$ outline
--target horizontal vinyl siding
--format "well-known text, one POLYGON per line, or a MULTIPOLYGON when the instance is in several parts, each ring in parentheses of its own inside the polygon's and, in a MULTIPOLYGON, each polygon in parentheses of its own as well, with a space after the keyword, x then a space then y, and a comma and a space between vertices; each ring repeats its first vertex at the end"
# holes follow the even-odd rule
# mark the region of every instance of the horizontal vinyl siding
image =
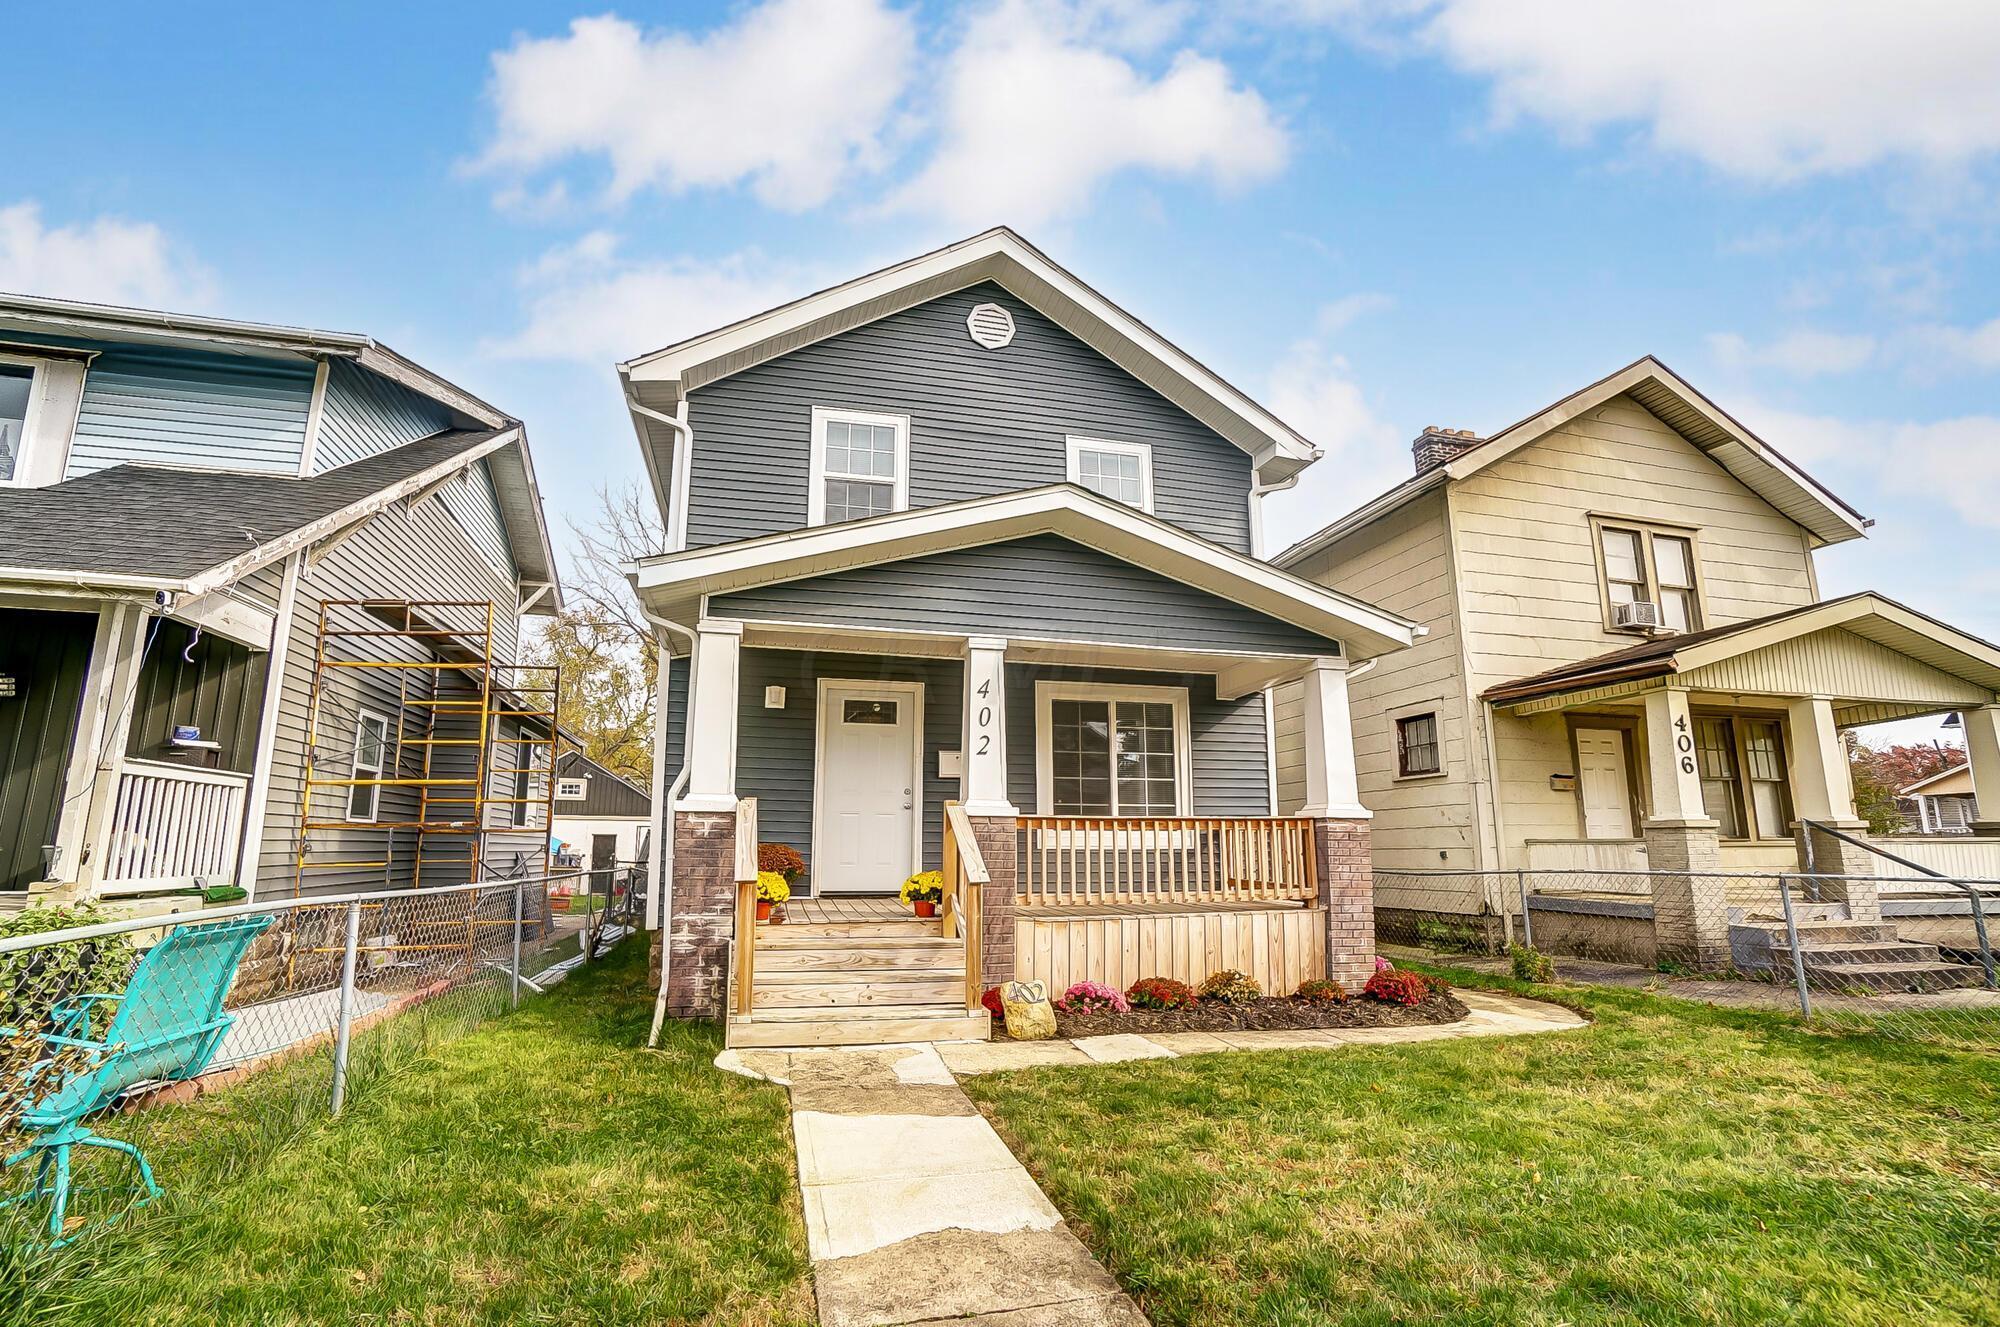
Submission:
POLYGON ((1248 455, 997 285, 985 284, 932 300, 691 392, 690 417, 695 436, 689 507, 689 546, 698 547, 805 526, 812 407, 906 414, 911 418, 909 502, 915 508, 1066 481, 1068 434, 1151 446, 1156 515, 1233 549, 1248 552, 1247 503, 1252 471, 1248 455), (970 340, 965 321, 972 306, 995 302, 1012 312, 1018 330, 1010 346, 988 351, 970 340))
POLYGON ((1051 680, 1188 688, 1193 773, 1192 814, 1207 816, 1261 816, 1270 814, 1264 703, 1261 691, 1232 702, 1215 699, 1213 677, 1139 671, 1010 664, 1006 666, 1006 728, 1009 798, 1025 814, 1035 814, 1038 806, 1035 682, 1051 680))
POLYGON ((710 601, 710 614, 754 620, 793 621, 865 627, 903 627, 952 634, 1042 637, 1145 646, 1320 655, 1339 651, 1334 642, 1058 536, 1042 535, 821 576, 719 597, 710 601))
POLYGON ((499 508, 497 494, 485 461, 481 459, 439 490, 436 498, 458 523, 465 535, 487 560, 495 572, 502 577, 510 577, 514 564, 511 546, 499 508))
POLYGON ((71 478, 124 462, 144 462, 295 474, 301 461, 315 373, 311 364, 256 360, 245 357, 123 346, 106 349, 88 368, 65 478, 71 478))
POLYGON ((448 407, 344 359, 330 359, 312 473, 320 473, 435 434, 453 426, 448 407))

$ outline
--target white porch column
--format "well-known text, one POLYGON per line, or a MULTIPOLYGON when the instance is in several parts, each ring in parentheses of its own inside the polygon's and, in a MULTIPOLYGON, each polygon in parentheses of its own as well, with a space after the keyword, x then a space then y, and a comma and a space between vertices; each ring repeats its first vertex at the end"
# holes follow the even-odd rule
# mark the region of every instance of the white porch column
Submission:
MULTIPOLYGON (((255 899, 260 869, 266 817, 274 769, 278 723, 282 706, 298 586, 305 557, 301 552, 286 560, 266 661, 267 674, 261 705, 252 781, 249 787, 237 872, 237 883, 255 899)), ((324 359, 320 371, 324 376, 324 359)))
POLYGON ((1347 661, 1343 658, 1316 658, 1304 676, 1304 746, 1307 801, 1297 814, 1304 817, 1328 819, 1367 819, 1372 814, 1360 804, 1354 756, 1353 735, 1348 693, 1347 661))
POLYGON ((1831 698, 1816 696, 1794 700, 1788 704, 1791 768, 1791 792, 1794 811, 1799 819, 1832 823, 1845 828, 1857 823, 1846 747, 1836 726, 1831 698))
POLYGON ((1019 813, 1008 797, 1007 777, 1005 680, 1004 676, 1005 638, 974 637, 967 639, 961 749, 961 801, 968 816, 1012 817, 1019 813))
POLYGON ((740 652, 743 624, 738 620, 704 618, 697 623, 693 662, 693 681, 687 705, 686 732, 689 783, 675 810, 695 812, 734 812, 737 803, 736 784, 740 652))
POLYGON ((1709 971, 1725 969, 1730 961, 1726 881, 1720 873, 1719 823, 1708 816, 1703 798, 1694 726, 1685 689, 1665 688, 1645 695, 1646 740, 1652 804, 1643 828, 1650 870, 1656 948, 1659 955, 1709 971))
POLYGON ((89 897, 103 874, 112 846, 113 816, 147 640, 153 624, 153 617, 135 604, 113 608, 108 631, 101 630, 93 653, 87 693, 92 703, 104 706, 100 713, 78 727, 91 733, 89 784, 81 828, 80 861, 64 864, 63 876, 81 885, 83 897, 89 897))
POLYGON ((1648 693, 1644 699, 1651 798, 1648 820, 1669 822, 1708 821, 1703 798, 1695 745, 1695 733, 1686 691, 1669 688, 1648 693))
POLYGON ((1981 835, 2000 835, 2000 704, 1962 711, 1971 774, 1977 806, 1977 818, 1972 825, 1973 833, 1981 835))

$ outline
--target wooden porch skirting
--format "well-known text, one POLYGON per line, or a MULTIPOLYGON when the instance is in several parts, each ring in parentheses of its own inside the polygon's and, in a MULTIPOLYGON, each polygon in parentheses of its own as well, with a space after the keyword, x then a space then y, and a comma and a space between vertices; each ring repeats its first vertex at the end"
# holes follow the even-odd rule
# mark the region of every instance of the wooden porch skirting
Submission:
POLYGON ((1327 923, 1323 907, 1275 901, 1201 904, 1145 903, 1092 906, 1037 907, 1016 913, 1015 969, 1018 980, 1045 980, 1053 998, 1078 981, 1096 981, 1123 991, 1143 977, 1166 977, 1196 985, 1213 972, 1231 967, 1249 974, 1269 995, 1289 995, 1302 981, 1325 975, 1327 923))

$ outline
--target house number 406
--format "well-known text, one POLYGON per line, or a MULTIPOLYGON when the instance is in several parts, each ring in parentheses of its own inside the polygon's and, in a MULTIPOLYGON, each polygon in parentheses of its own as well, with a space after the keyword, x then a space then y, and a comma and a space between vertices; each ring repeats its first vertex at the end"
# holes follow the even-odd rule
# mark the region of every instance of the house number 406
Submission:
POLYGON ((1679 760, 1681 772, 1685 774, 1694 774, 1696 770, 1696 763, 1691 753, 1693 749, 1693 741, 1688 731, 1688 720, 1683 717, 1675 720, 1675 727, 1678 731, 1676 739, 1676 747, 1681 754, 1679 760))

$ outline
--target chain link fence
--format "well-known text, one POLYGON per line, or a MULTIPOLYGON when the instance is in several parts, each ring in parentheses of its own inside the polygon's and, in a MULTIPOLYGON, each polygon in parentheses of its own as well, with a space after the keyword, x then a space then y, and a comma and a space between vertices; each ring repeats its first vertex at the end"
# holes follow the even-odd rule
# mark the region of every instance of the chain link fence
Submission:
POLYGON ((624 935, 641 873, 620 869, 505 878, 471 884, 214 908, 150 918, 39 928, 77 919, 76 913, 30 908, 0 930, 0 1147, 5 1147, 7 1199, 0 1211, 0 1239, 10 1246, 59 1244, 150 1200, 174 1181, 169 1167, 155 1172, 148 1154, 170 1155, 200 1128, 201 1101, 216 1092, 240 1093, 281 1132, 339 1112, 357 1090, 526 1000, 624 935), (593 899, 593 906, 556 908, 552 898, 593 899))
POLYGON ((1650 989, 1709 1002, 1789 1011, 1812 1027, 2000 1051, 2000 881, 1794 872, 1693 872, 1570 869, 1487 871, 1376 871, 1376 942, 1392 956, 1398 952, 1539 980, 1549 960, 1560 980, 1650 989))

